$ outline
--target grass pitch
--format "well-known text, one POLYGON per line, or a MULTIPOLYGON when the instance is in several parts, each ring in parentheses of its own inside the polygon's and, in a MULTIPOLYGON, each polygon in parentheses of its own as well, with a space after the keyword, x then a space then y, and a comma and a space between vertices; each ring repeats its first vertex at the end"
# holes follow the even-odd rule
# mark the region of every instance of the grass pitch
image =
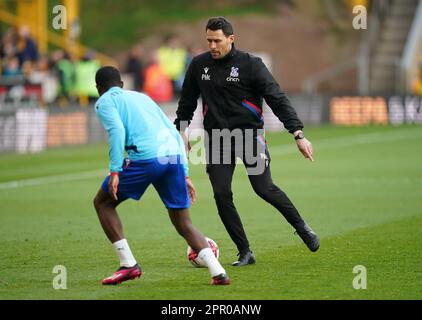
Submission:
POLYGON ((0 299, 276 299, 421 299, 422 275, 422 231, 422 126, 338 128, 334 127, 309 128, 305 131, 315 148, 315 163, 305 161, 296 149, 294 142, 287 133, 268 134, 273 179, 290 197, 306 220, 321 237, 321 249, 316 253, 311 253, 294 233, 292 228, 277 211, 254 194, 241 164, 236 169, 233 186, 235 200, 258 264, 242 268, 234 268, 229 265, 236 259, 236 251, 217 214, 208 178, 202 165, 190 167, 190 175, 197 188, 199 201, 191 208, 192 221, 205 235, 215 240, 220 246, 220 260, 232 279, 232 286, 214 287, 209 285, 209 275, 207 269, 194 269, 186 259, 186 243, 176 233, 155 190, 150 187, 140 202, 128 201, 120 206, 120 215, 125 227, 125 235, 144 272, 142 278, 114 287, 105 287, 100 284, 102 278, 110 275, 118 266, 118 260, 102 230, 91 203, 107 171, 107 145, 100 145, 57 149, 34 155, 0 154, 0 299), (367 272, 367 289, 353 289, 353 267, 363 265, 367 272), (64 265, 67 271, 67 290, 53 289, 55 265, 64 265))

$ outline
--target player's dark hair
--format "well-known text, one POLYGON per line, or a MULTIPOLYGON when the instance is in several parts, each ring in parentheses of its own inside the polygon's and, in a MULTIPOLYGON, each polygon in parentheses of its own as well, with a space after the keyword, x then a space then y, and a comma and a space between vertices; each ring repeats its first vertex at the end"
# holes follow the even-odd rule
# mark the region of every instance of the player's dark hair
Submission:
POLYGON ((226 37, 227 37, 234 34, 233 28, 230 22, 229 22, 223 17, 214 17, 209 19, 207 24, 206 26, 206 30, 210 29, 208 30, 216 31, 221 29, 226 37))
POLYGON ((121 86, 122 81, 121 79, 120 72, 115 67, 109 66, 104 66, 99 69, 96 73, 95 79, 97 86, 98 86, 106 90, 114 86, 121 86))

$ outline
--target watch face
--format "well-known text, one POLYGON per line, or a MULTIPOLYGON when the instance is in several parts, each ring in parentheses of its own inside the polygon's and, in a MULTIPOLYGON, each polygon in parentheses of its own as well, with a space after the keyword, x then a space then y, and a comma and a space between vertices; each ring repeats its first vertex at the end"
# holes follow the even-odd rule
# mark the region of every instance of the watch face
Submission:
POLYGON ((301 132, 294 138, 297 139, 303 139, 304 138, 304 134, 305 133, 301 132))

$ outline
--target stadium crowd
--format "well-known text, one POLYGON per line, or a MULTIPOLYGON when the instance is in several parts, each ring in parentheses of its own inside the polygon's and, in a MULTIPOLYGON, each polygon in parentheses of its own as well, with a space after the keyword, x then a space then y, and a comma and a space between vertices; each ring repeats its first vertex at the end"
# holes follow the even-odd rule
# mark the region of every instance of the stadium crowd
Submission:
MULTIPOLYGON (((88 51, 79 59, 71 55, 67 50, 57 49, 46 55, 41 54, 27 27, 18 28, 11 28, 0 34, 0 86, 29 85, 39 85, 41 89, 41 100, 44 105, 57 105, 64 106, 74 103, 84 105, 98 98, 94 77, 97 70, 101 67, 101 63, 96 57, 95 51, 88 51)), ((118 61, 119 67, 125 75, 130 77, 131 89, 144 92, 151 96, 158 103, 167 102, 178 98, 180 94, 185 72, 193 56, 203 51, 203 49, 195 46, 189 48, 185 47, 177 36, 170 36, 165 38, 162 44, 151 50, 147 50, 141 45, 136 45, 128 52, 126 61, 118 61)))
MULTIPOLYGON (((95 72, 101 67, 101 63, 96 57, 95 51, 88 51, 78 59, 65 50, 57 49, 46 55, 40 53, 35 42, 31 37, 29 27, 23 26, 19 28, 10 28, 0 34, 0 89, 6 87, 10 88, 17 85, 38 85, 40 89, 40 99, 43 105, 54 105, 65 106, 71 104, 85 105, 97 99, 98 97, 94 79, 95 72)), ((150 50, 146 50, 140 43, 129 50, 126 61, 118 61, 119 67, 129 80, 129 89, 145 92, 158 103, 168 102, 179 98, 185 73, 192 58, 206 49, 198 46, 186 47, 177 36, 172 35, 165 38, 162 44, 150 50)), ((413 84, 413 93, 418 96, 422 96, 422 55, 418 69, 418 75, 413 84)), ((2 89, 0 94, 7 94, 7 90, 2 89)))

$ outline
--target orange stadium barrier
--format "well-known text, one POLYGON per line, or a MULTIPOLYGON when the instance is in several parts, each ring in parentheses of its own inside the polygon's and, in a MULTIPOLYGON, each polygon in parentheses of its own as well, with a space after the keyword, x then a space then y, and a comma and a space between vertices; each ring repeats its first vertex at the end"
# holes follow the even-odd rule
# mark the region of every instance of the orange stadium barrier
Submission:
POLYGON ((330 107, 330 119, 333 124, 339 125, 360 126, 360 125, 377 124, 386 125, 389 121, 389 117, 387 103, 385 99, 381 97, 335 97, 331 100, 330 107))
POLYGON ((47 137, 47 147, 54 147, 67 145, 84 144, 88 142, 88 128, 87 123, 88 121, 86 112, 74 112, 76 113, 53 114, 48 116, 47 137))

